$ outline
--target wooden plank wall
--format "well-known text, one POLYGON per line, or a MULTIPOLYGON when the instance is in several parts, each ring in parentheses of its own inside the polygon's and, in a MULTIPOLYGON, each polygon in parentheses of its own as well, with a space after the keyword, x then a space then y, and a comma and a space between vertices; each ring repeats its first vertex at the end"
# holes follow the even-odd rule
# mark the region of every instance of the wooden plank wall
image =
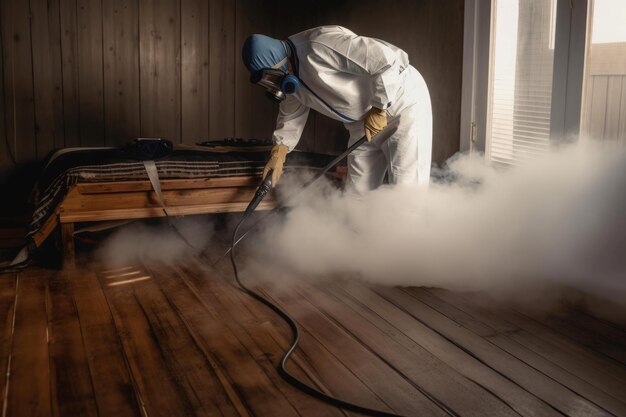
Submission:
POLYGON ((616 141, 626 145, 626 43, 610 43, 608 44, 593 44, 590 48, 590 55, 588 59, 588 77, 586 81, 586 95, 583 113, 583 129, 592 139, 604 141, 616 141))
MULTIPOLYGON (((399 0, 382 4, 371 0, 343 0, 294 3, 282 0, 79 0, 0 0, 0 61, 2 78, 0 85, 0 180, 5 180, 16 164, 40 160, 54 148, 74 146, 116 146, 140 136, 165 137, 181 144, 227 137, 270 138, 277 110, 258 87, 251 85, 240 57, 240 46, 250 33, 261 33, 281 37, 321 24, 341 24, 360 34, 382 38, 404 48, 429 84, 435 112, 434 160, 440 162, 458 150, 462 60, 463 0, 399 0)), ((300 145, 302 149, 334 154, 346 145, 346 133, 341 125, 318 115, 311 115, 300 145)))

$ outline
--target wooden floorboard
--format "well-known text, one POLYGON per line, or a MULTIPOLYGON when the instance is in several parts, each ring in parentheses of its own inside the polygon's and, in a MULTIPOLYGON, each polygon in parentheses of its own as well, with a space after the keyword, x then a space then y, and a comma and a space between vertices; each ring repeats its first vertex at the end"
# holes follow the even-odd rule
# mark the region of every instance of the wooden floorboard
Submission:
POLYGON ((82 336, 82 332, 71 288, 71 281, 61 274, 55 274, 48 280, 47 291, 47 301, 48 339, 49 361, 53 415, 97 416, 98 414, 90 371, 82 336))
POLYGON ((138 300, 131 279, 143 279, 147 276, 140 268, 136 267, 123 273, 116 271, 104 271, 97 274, 111 310, 113 319, 138 392, 143 406, 149 416, 193 415, 194 409, 179 383, 171 372, 166 361, 161 352, 157 337, 154 333, 138 300), (137 273, 136 275, 124 275, 137 273))
MULTIPOLYGON (((432 400, 452 414, 474 416, 513 416, 517 414, 506 404, 472 381, 457 372, 449 366, 416 344, 408 348, 399 343, 395 338, 375 327, 367 320, 356 314, 339 299, 328 297, 323 291, 309 290, 304 293, 308 301, 319 309, 370 351, 380 358, 432 400)), ((299 308, 303 308, 303 303, 299 303, 299 308)))
POLYGON ((8 393, 6 401, 6 416, 23 416, 40 417, 52 415, 52 406, 49 356, 46 299, 46 291, 47 281, 52 272, 32 268, 18 274, 15 320, 8 380, 8 393))
POLYGON ((440 334, 490 367, 507 376, 525 389, 543 400, 562 413, 571 416, 607 416, 612 415, 605 410, 586 400, 567 388, 499 348, 492 343, 459 324, 441 312, 413 296, 414 288, 399 292, 395 289, 379 287, 376 291, 389 301, 393 303, 440 334))
POLYGON ((221 378, 221 383, 230 387, 229 391, 237 393, 237 402, 242 404, 252 416, 256 410, 264 415, 271 415, 281 412, 288 416, 296 416, 297 413, 289 402, 276 387, 263 366, 258 362, 264 359, 255 357, 236 338, 226 327, 218 314, 210 313, 176 275, 170 273, 162 277, 166 297, 171 300, 175 307, 184 317, 189 326, 193 327, 198 341, 203 347, 206 352, 210 351, 214 356, 210 361, 220 363, 221 371, 227 378, 221 378))
POLYGON ((583 330, 577 326, 575 321, 556 316, 544 316, 539 318, 544 324, 548 326, 551 330, 568 338, 574 342, 582 345, 600 354, 622 366, 626 366, 626 355, 625 342, 620 342, 608 341, 603 338, 599 338, 593 330, 583 330))
MULTIPOLYGON (((362 348, 351 349, 345 345, 351 341, 348 336, 339 332, 332 326, 325 328, 326 332, 330 332, 335 343, 325 344, 318 328, 301 326, 301 341, 294 357, 294 363, 305 362, 312 371, 316 377, 316 381, 325 381, 322 391, 347 401, 378 410, 388 410, 393 409, 397 412, 422 406, 424 400, 408 382, 394 374, 384 363, 380 363, 373 355, 367 355, 362 348), (348 357, 343 353, 349 353, 348 357)), ((269 309, 256 302, 250 304, 250 297, 238 291, 230 291, 231 294, 239 299, 242 306, 258 317, 276 317, 269 309)), ((285 331, 282 338, 289 341, 289 334, 285 331)), ((288 346, 284 342, 281 354, 288 346)), ((427 402, 427 410, 434 407, 427 402)), ((434 410, 435 415, 440 415, 439 410, 434 410)), ((231 272, 226 268, 226 274, 231 272)), ((286 330, 284 323, 282 328, 286 330)))
MULTIPOLYGON (((294 298, 287 301, 284 295, 272 294, 271 299, 292 315, 314 340, 320 344, 344 366, 352 371, 358 380, 368 388, 344 399, 368 407, 384 411, 402 413, 406 412, 406 408, 413 410, 419 410, 422 415, 442 416, 447 414, 427 398, 409 381, 337 325, 318 313, 313 306, 303 299, 298 300, 294 298), (389 399, 394 397, 403 399, 402 404, 396 404, 394 409, 389 399), (379 394, 374 396, 370 392, 379 394)), ((337 384, 342 381, 332 381, 337 384)))
POLYGON ((557 315, 563 316, 564 320, 576 325, 575 326, 580 330, 601 339, 606 343, 611 344, 617 344, 622 346, 626 344, 626 330, 615 323, 609 322, 603 319, 591 316, 588 312, 575 308, 562 313, 557 315))
POLYGON ((382 329, 400 343, 411 348, 416 344, 422 347, 466 377, 505 402, 513 409, 521 415, 528 416, 562 416, 559 412, 546 403, 524 389, 506 376, 489 367, 473 356, 421 322, 414 320, 406 313, 395 306, 367 287, 357 284, 332 285, 331 291, 339 297, 356 312, 366 317, 376 327, 382 329))
POLYGON ((8 378, 13 337, 13 327, 15 308, 17 274, 12 273, 10 274, 4 274, 0 275, 0 366, 0 397, 2 400, 2 410, 6 409, 7 382, 8 378))
MULTIPOLYGON (((272 311, 236 288, 228 262, 211 267, 204 258, 188 257, 173 264, 151 261, 111 269, 91 261, 72 271, 55 271, 32 267, 20 273, 0 275, 0 373, 0 394, 3 400, 3 416, 112 416, 321 417, 358 416, 320 402, 288 385, 275 370, 291 339, 289 328, 272 311)), ((516 307, 489 302, 481 294, 459 293, 430 288, 398 288, 371 286, 356 282, 336 281, 332 283, 300 283, 285 287, 256 283, 258 289, 297 320, 301 330, 300 346, 287 367, 297 378, 323 392, 360 405, 406 416, 435 416, 483 417, 495 416, 551 417, 626 416, 625 329, 576 309, 541 316, 516 307)))
POLYGON ((110 309, 97 277, 93 271, 85 269, 63 272, 66 277, 71 283, 76 307, 83 337, 83 342, 87 355, 98 412, 100 416, 135 417, 142 415, 140 397, 134 385, 130 371, 110 309))
MULTIPOLYGON (((495 330, 495 334, 486 337, 487 340, 531 367, 559 383, 598 408, 622 416, 625 411, 620 392, 624 392, 624 386, 614 378, 619 378, 621 370, 616 368, 610 370, 608 374, 601 376, 596 369, 608 364, 600 357, 584 352, 584 358, 576 357, 579 347, 551 332, 546 332, 545 327, 516 312, 506 309, 479 314, 475 309, 475 319, 495 330)), ((445 311, 449 317, 459 317, 468 313, 462 309, 468 306, 458 294, 440 290, 410 289, 412 294, 439 311, 445 311), (436 297, 430 297, 429 292, 434 292, 448 299, 447 303, 438 301, 436 297)))
POLYGON ((609 375, 602 375, 597 370, 598 363, 605 361, 600 357, 590 360, 582 361, 572 356, 568 350, 560 346, 548 342, 504 319, 513 313, 503 310, 498 314, 489 314, 476 305, 463 297, 449 291, 433 290, 421 290, 421 294, 432 292, 440 299, 448 304, 448 311, 454 309, 459 311, 454 316, 471 316, 486 326, 490 326, 496 333, 486 337, 489 341, 535 369, 552 378, 582 397, 607 410, 617 415, 626 415, 626 405, 623 401, 623 394, 626 390, 626 386, 609 375))
MULTIPOLYGON (((290 335, 284 331, 284 324, 275 316, 263 307, 240 298, 241 294, 220 279, 216 280, 209 277, 215 277, 215 273, 202 268, 192 269, 182 267, 175 270, 206 309, 212 312, 213 317, 220 317, 223 322, 238 340, 263 368, 266 375, 297 411, 301 416, 337 416, 342 414, 339 410, 325 405, 302 393, 284 382, 275 371, 278 362, 282 354, 286 350, 290 335)), ((306 383, 324 391, 329 392, 328 388, 320 382, 324 378, 317 374, 315 367, 298 355, 289 369, 306 383)))

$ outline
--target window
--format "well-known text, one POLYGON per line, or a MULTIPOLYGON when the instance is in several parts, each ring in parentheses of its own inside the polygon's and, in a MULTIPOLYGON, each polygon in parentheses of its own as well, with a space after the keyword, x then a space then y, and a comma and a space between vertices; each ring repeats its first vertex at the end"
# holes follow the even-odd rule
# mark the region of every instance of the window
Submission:
POLYGON ((486 138, 486 157, 491 161, 504 164, 516 164, 540 155, 550 148, 550 124, 556 17, 556 0, 497 0, 492 3, 492 23, 486 138))
POLYGON ((586 58, 585 85, 584 91, 581 130, 584 136, 596 140, 626 142, 626 2, 622 0, 595 0, 590 3, 589 12, 588 42, 586 58))

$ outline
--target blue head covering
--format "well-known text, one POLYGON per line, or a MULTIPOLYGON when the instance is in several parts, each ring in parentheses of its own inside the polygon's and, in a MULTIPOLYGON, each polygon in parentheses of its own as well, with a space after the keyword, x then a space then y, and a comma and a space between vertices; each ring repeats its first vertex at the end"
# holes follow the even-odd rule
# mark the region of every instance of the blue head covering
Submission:
POLYGON ((287 71, 288 67, 287 53, 284 45, 282 41, 263 35, 255 34, 248 37, 244 43, 242 50, 242 56, 244 64, 251 73, 268 68, 272 68, 279 69, 283 71, 287 71))

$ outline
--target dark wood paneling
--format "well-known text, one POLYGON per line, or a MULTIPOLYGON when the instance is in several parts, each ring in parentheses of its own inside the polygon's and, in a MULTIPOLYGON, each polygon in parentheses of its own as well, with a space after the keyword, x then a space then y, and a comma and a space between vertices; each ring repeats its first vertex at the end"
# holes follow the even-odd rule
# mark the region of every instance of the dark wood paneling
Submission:
POLYGON ((272 36, 274 31, 274 16, 273 2, 267 1, 261 2, 253 0, 236 0, 236 15, 235 74, 236 78, 235 87, 235 136, 246 138, 270 138, 274 125, 274 104, 265 98, 262 90, 258 87, 249 83, 249 74, 241 59, 241 47, 248 36, 255 33, 272 36))
POLYGON ((209 100, 209 139, 220 139, 234 134, 235 104, 234 94, 235 90, 235 62, 240 59, 235 39, 235 2, 231 0, 211 0, 209 7, 209 51, 210 55, 209 86, 210 95, 209 100))
POLYGON ((313 121, 315 124, 315 143, 313 149, 303 149, 325 154, 338 154, 344 151, 348 143, 349 135, 341 122, 329 118, 315 112, 315 118, 313 121))
POLYGON ((433 109, 433 161, 441 163, 459 150, 459 143, 462 79, 463 51, 463 23, 464 5, 462 0, 431 3, 429 18, 429 31, 426 40, 430 47, 427 55, 416 57, 418 61, 428 61, 430 65, 428 71, 424 70, 423 75, 429 88, 433 109))
POLYGON ((202 140, 207 140, 209 131, 209 4, 206 0, 181 0, 181 23, 182 63, 181 68, 182 84, 182 110, 181 114, 182 126, 182 142, 193 144, 202 140))
POLYGON ((94 0, 77 0, 78 10, 77 14, 78 28, 78 55, 79 101, 80 117, 79 121, 81 145, 86 146, 104 146, 104 134, 103 57, 102 16, 102 3, 94 0))
POLYGON ((63 78, 62 55, 62 40, 60 14, 61 6, 61 0, 47 0, 48 15, 48 22, 49 44, 52 52, 50 56, 50 61, 53 83, 52 105, 54 108, 54 139, 53 148, 61 148, 66 146, 65 135, 64 110, 64 97, 63 78))
POLYGON ((63 94, 64 134, 66 147, 77 146, 81 143, 79 127, 79 86, 78 49, 77 12, 75 0, 61 0, 60 15, 61 39, 62 67, 63 94))
POLYGON ((103 3, 104 84, 105 130, 106 135, 105 142, 108 146, 122 145, 133 138, 140 136, 139 65, 139 14, 137 1, 131 0, 108 0, 103 3))
POLYGON ((4 0, 2 4, 2 24, 4 89, 6 134, 14 155, 19 161, 31 161, 36 159, 35 115, 33 93, 33 77, 29 11, 29 3, 17 0, 4 0))
MULTIPOLYGON (((294 18, 293 8, 285 5, 283 1, 278 1, 276 5, 276 19, 275 36, 283 39, 291 35, 319 25, 319 21, 316 2, 303 2, 298 5, 298 9, 297 18, 294 18)), ((317 113, 313 109, 309 113, 308 119, 299 142, 296 148, 302 150, 314 151, 317 140, 316 129, 317 117, 317 113)), ((277 116, 278 106, 275 107, 274 121, 277 116)))
POLYGON ((181 53, 180 40, 180 6, 179 1, 156 0, 140 0, 139 6, 140 32, 140 59, 141 135, 145 137, 160 137, 179 142, 181 135, 181 110, 180 93, 181 89, 180 62, 181 53))
MULTIPOLYGON (((11 154, 12 150, 8 148, 9 145, 7 135, 6 124, 4 80, 3 77, 0 81, 0 182, 4 182, 8 172, 13 165, 11 154)), ((4 30, 4 18, 6 10, 4 4, 0 4, 0 47, 2 48, 0 51, 0 69, 4 69, 4 44, 3 39, 5 38, 6 34, 4 30)))
POLYGON ((31 0, 31 26, 35 113, 35 131, 37 139, 37 155, 40 159, 54 148, 64 146, 62 94, 60 29, 58 16, 59 10, 59 1, 39 0, 31 0))

